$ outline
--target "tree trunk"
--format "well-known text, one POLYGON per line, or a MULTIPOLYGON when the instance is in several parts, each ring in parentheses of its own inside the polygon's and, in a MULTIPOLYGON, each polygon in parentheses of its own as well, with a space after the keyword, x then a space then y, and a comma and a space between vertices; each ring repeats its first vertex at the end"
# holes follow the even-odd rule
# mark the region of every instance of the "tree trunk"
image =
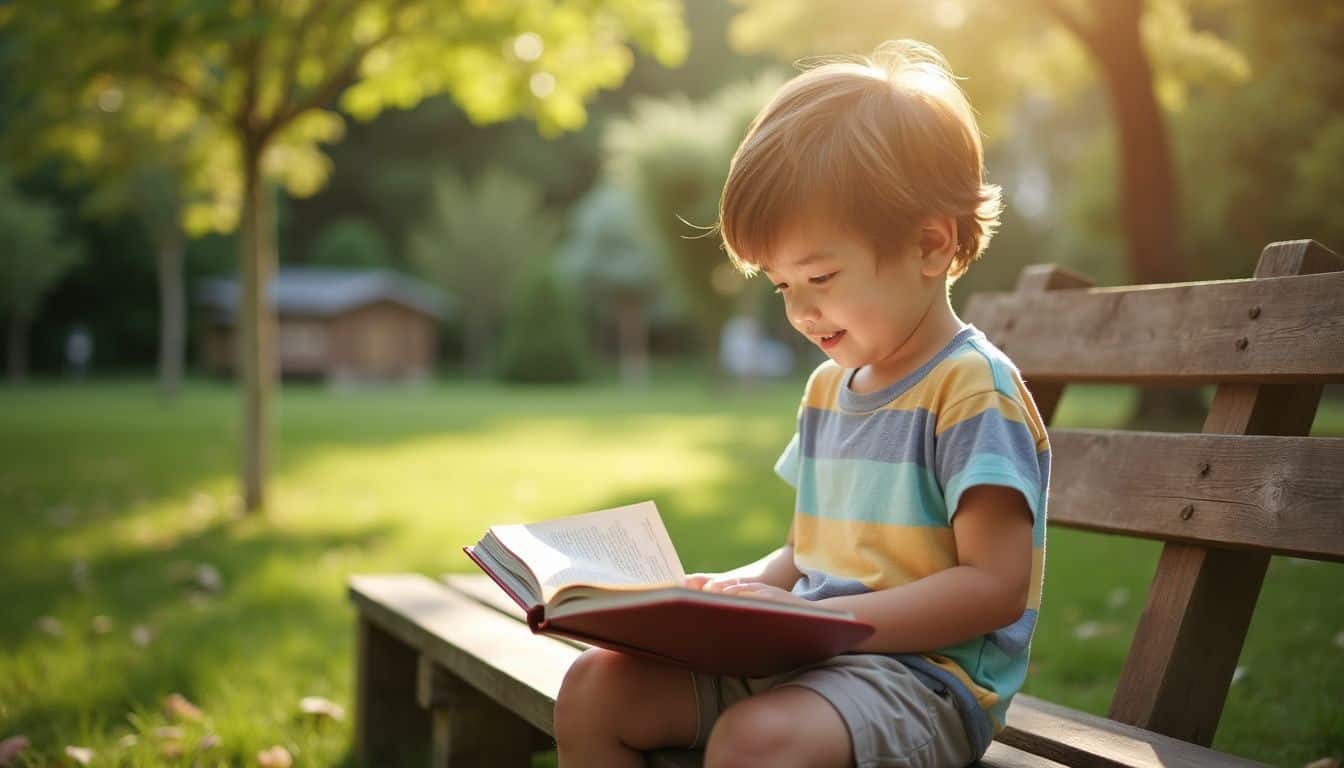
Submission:
POLYGON ((618 334, 618 349, 620 380, 625 386, 639 386, 647 383, 649 372, 648 339, 648 324, 644 308, 644 296, 639 293, 623 293, 616 297, 616 318, 618 334))
MULTIPOLYGON (((1187 281, 1192 276, 1180 246, 1177 184, 1166 122, 1155 95, 1152 69, 1141 39, 1142 3, 1138 0, 1100 0, 1093 5, 1098 23, 1086 41, 1098 63, 1104 79, 1117 130, 1120 173, 1119 188, 1128 267, 1131 283, 1155 283, 1187 281)), ((1130 427, 1150 429, 1199 427, 1205 409, 1196 390, 1143 387, 1130 427)))
POLYGON ((8 331, 8 375, 11 383, 16 384, 24 382, 27 377, 27 345, 29 320, 16 312, 11 314, 8 331))
POLYGON ((266 474, 268 469, 271 431, 269 403, 276 364, 274 341, 275 313, 267 293, 276 262, 273 200, 261 172, 260 160, 263 149, 260 141, 243 137, 245 182, 240 244, 240 265, 242 277, 242 290, 236 327, 238 331, 239 367, 244 391, 242 443, 242 493, 245 512, 258 512, 264 507, 266 474))
POLYGON ((1106 81, 1108 96, 1117 126, 1121 172, 1120 196, 1128 262, 1133 283, 1175 282, 1189 279, 1189 269, 1181 254, 1178 230, 1177 190, 1167 127, 1155 95, 1152 69, 1141 39, 1140 22, 1142 8, 1139 0, 1107 0, 1095 4, 1101 27, 1093 37, 1093 51, 1106 81))
POLYGON ((165 398, 172 399, 180 388, 183 370, 185 334, 185 293, 183 273, 184 236, 180 229, 175 225, 158 240, 157 263, 160 301, 159 380, 161 392, 165 398))

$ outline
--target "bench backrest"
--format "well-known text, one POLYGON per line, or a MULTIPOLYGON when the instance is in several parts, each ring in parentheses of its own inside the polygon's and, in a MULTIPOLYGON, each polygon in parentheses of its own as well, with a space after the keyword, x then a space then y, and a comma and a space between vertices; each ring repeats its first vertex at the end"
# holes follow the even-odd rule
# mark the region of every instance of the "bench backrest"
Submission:
POLYGON ((1211 742, 1272 553, 1344 562, 1344 439, 1307 438, 1325 383, 1344 380, 1344 259, 1312 240, 1274 243, 1263 250, 1253 279, 1093 289, 1090 280, 1058 266, 1027 267, 1013 293, 975 294, 964 314, 1017 363, 1048 425, 1068 382, 1105 382, 1173 386, 1218 385, 1201 434, 1050 428, 1053 455, 1049 524, 1165 541, 1155 577, 1111 704, 1110 718, 1206 746, 1211 742))

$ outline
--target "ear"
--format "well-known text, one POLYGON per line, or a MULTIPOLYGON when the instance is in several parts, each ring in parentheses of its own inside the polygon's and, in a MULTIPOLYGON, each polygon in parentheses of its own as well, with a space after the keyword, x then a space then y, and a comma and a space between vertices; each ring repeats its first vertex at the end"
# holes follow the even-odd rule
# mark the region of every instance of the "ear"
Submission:
POLYGON ((945 274, 949 269, 958 247, 957 228, 955 218, 947 216, 926 217, 921 223, 918 241, 921 257, 921 273, 927 277, 935 277, 945 274))

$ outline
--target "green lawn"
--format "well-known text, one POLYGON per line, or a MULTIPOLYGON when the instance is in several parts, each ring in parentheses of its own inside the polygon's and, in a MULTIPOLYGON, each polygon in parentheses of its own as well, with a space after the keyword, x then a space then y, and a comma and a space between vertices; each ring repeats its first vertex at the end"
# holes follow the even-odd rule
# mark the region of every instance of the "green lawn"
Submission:
MULTIPOLYGON (((787 527, 791 498, 769 469, 792 429, 800 382, 714 395, 695 380, 676 375, 646 391, 625 391, 613 385, 547 390, 453 383, 417 390, 336 391, 290 386, 280 399, 270 513, 263 519, 237 518, 235 480, 238 404, 234 390, 218 384, 195 383, 176 404, 162 405, 147 382, 46 385, 0 391, 0 737, 24 734, 34 742, 21 765, 67 763, 65 745, 92 747, 95 765, 157 765, 183 762, 161 756, 167 740, 203 764, 254 764, 259 750, 283 744, 302 766, 349 762, 350 724, 301 716, 298 700, 312 694, 351 707, 352 613, 344 598, 345 577, 359 571, 471 571, 460 549, 491 523, 539 519, 654 498, 690 571, 736 566, 778 545, 787 527), (176 691, 205 711, 176 738, 155 729, 170 724, 160 702, 176 691), (219 573, 217 592, 192 587, 202 565, 219 573), (217 736, 218 746, 199 749, 205 734, 217 736)), ((1344 567, 1275 559, 1214 746, 1291 767, 1344 749, 1344 567)), ((1028 692, 1103 714, 1156 561, 1156 545, 1054 530, 1051 534, 1042 622, 1035 639, 1028 692)), ((1078 388, 1063 403, 1060 423, 1106 427, 1120 421, 1128 391, 1078 388)), ((1324 406, 1317 432, 1344 435, 1344 402, 1324 406)))

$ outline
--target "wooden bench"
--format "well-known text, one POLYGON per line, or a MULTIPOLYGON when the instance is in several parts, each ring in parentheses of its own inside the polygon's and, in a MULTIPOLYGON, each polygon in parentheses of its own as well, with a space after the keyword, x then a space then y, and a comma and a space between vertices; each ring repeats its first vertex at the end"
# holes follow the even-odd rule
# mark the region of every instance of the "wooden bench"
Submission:
MULTIPOLYGON (((1009 711, 1007 727, 981 762, 988 766, 1160 766, 1254 765, 1249 761, 1209 750, 1271 554, 1344 561, 1344 439, 1307 438, 1324 383, 1344 379, 1344 260, 1313 241, 1270 244, 1249 280, 1097 289, 1075 273, 1056 267, 1028 267, 1014 293, 974 295, 964 315, 1011 355, 1021 369, 1048 424, 1068 382, 1122 382, 1149 385, 1218 385, 1201 435, 1050 428, 1054 457, 1049 524, 1165 541, 1157 570, 1106 719, 1019 694, 1009 711)), ((534 750, 553 748, 553 705, 565 672, 583 646, 528 633, 519 610, 485 577, 451 576, 442 581, 402 574, 351 577, 348 591, 359 612, 355 750, 368 765, 526 766, 534 750)), ((651 766, 699 766, 699 754, 666 752, 649 756, 651 766)), ((1050 611, 1048 578, 1044 610, 1050 611)))

